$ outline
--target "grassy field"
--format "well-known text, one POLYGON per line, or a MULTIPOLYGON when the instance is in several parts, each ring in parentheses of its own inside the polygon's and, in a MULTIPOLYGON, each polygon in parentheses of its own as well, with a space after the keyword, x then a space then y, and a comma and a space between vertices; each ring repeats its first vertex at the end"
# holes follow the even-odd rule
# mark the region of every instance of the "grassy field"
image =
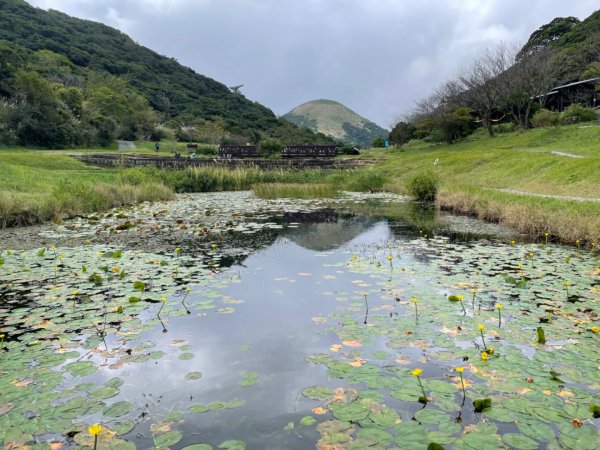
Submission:
MULTIPOLYGON (((360 157, 375 158, 380 162, 371 170, 325 172, 317 171, 291 172, 277 171, 267 172, 251 169, 193 169, 181 171, 159 171, 155 169, 129 169, 122 171, 89 167, 67 156, 74 153, 107 151, 103 149, 49 151, 13 149, 0 149, 0 225, 38 222, 144 200, 163 199, 177 192, 248 189, 254 184, 266 196, 305 191, 303 184, 330 184, 341 190, 369 191, 383 189, 404 194, 407 181, 417 173, 433 171, 440 180, 438 203, 441 207, 462 214, 471 214, 486 220, 504 223, 532 236, 541 236, 546 232, 562 242, 600 243, 600 203, 549 199, 503 192, 508 189, 526 193, 591 198, 600 198, 600 126, 582 126, 574 125, 550 129, 539 129, 502 134, 490 139, 482 131, 454 145, 412 142, 399 149, 374 149, 365 151, 360 157), (576 158, 554 155, 553 151, 583 156, 576 158), (289 189, 282 189, 281 183, 294 183, 289 189), (270 188, 263 184, 278 183, 270 188)), ((154 143, 139 143, 134 153, 153 153, 154 143)), ((162 143, 161 154, 166 156, 176 144, 179 151, 184 148, 182 144, 162 143)))
POLYGON ((148 200, 169 199, 172 195, 171 190, 161 184, 148 182, 135 185, 120 182, 118 171, 86 166, 60 152, 52 152, 32 150, 6 150, 0 150, 0 226, 23 225, 61 219, 65 214, 70 216, 148 200))
POLYGON ((371 150, 368 155, 381 157, 379 168, 387 181, 384 188, 397 192, 404 192, 406 181, 416 173, 432 170, 439 178, 441 183, 438 203, 443 207, 459 213, 476 215, 482 219, 504 223, 530 235, 540 236, 547 232, 564 242, 573 243, 577 240, 600 243, 600 203, 571 201, 513 194, 499 191, 509 189, 527 193, 600 199, 600 126, 574 126, 551 129, 537 129, 500 135, 493 138, 478 134, 462 142, 451 145, 436 145, 419 142, 410 143, 401 149, 390 150, 384 155, 381 151, 371 150), (573 158, 555 155, 551 152, 561 152, 585 157, 573 158))

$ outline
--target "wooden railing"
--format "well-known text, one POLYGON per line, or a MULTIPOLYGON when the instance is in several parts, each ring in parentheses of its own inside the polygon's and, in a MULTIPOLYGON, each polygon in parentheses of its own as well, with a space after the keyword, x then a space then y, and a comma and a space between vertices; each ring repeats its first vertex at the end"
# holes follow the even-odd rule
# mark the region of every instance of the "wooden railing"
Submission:
POLYGON ((338 152, 338 146, 332 145, 289 145, 284 148, 281 154, 282 157, 291 158, 303 158, 326 157, 335 157, 338 152))
POLYGON ((254 145, 221 145, 219 148, 218 153, 220 157, 229 158, 252 158, 259 157, 258 146, 254 145))

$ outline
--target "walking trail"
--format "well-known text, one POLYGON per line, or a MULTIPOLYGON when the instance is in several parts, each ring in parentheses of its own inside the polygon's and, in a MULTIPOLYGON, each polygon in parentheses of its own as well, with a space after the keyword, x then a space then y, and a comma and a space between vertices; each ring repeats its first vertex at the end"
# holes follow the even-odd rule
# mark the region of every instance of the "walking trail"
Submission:
POLYGON ((589 202, 600 203, 600 198, 591 198, 571 196, 564 196, 547 194, 535 193, 513 189, 491 189, 491 190, 513 194, 544 198, 548 198, 562 200, 582 202, 589 202))

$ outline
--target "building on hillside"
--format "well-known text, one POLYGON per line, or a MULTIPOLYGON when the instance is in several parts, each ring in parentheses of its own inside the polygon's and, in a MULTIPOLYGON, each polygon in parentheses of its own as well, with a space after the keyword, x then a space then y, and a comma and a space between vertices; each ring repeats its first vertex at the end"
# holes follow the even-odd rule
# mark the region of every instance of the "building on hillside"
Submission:
POLYGON ((544 108, 561 112, 569 106, 576 103, 593 108, 600 107, 600 93, 598 90, 600 83, 600 78, 592 78, 559 86, 554 88, 544 96, 546 100, 542 103, 544 108))

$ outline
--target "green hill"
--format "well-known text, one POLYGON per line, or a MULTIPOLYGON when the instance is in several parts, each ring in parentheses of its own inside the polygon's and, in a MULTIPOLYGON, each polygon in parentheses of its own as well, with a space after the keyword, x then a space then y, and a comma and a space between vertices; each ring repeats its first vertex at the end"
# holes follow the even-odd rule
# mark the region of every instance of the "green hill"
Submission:
POLYGON ((389 131, 384 129, 364 118, 338 102, 322 99, 305 103, 295 108, 281 117, 294 124, 305 126, 316 132, 322 133, 342 142, 356 144, 367 147, 377 138, 387 138, 389 131))
POLYGON ((588 78, 600 76, 600 70, 598 66, 600 59, 600 11, 597 11, 582 21, 574 17, 558 17, 533 32, 528 41, 524 46, 521 52, 525 54, 547 48, 551 49, 555 53, 552 66, 553 77, 556 85, 577 81, 588 78))
POLYGON ((54 10, 47 11, 33 7, 22 0, 0 0, 0 98, 7 99, 0 106, 0 143, 49 146, 100 144, 109 138, 151 137, 153 125, 160 121, 176 133, 181 140, 200 140, 208 135, 212 140, 232 139, 244 142, 273 137, 285 142, 322 141, 324 137, 316 137, 312 132, 294 127, 276 117, 271 110, 214 80, 196 73, 176 61, 137 44, 124 33, 103 24, 75 18, 54 10), (60 130, 50 135, 40 128, 42 123, 29 123, 29 131, 16 125, 22 123, 19 118, 31 116, 32 104, 38 105, 35 111, 46 118, 47 126, 60 130), (76 128, 87 130, 78 134, 76 128))

